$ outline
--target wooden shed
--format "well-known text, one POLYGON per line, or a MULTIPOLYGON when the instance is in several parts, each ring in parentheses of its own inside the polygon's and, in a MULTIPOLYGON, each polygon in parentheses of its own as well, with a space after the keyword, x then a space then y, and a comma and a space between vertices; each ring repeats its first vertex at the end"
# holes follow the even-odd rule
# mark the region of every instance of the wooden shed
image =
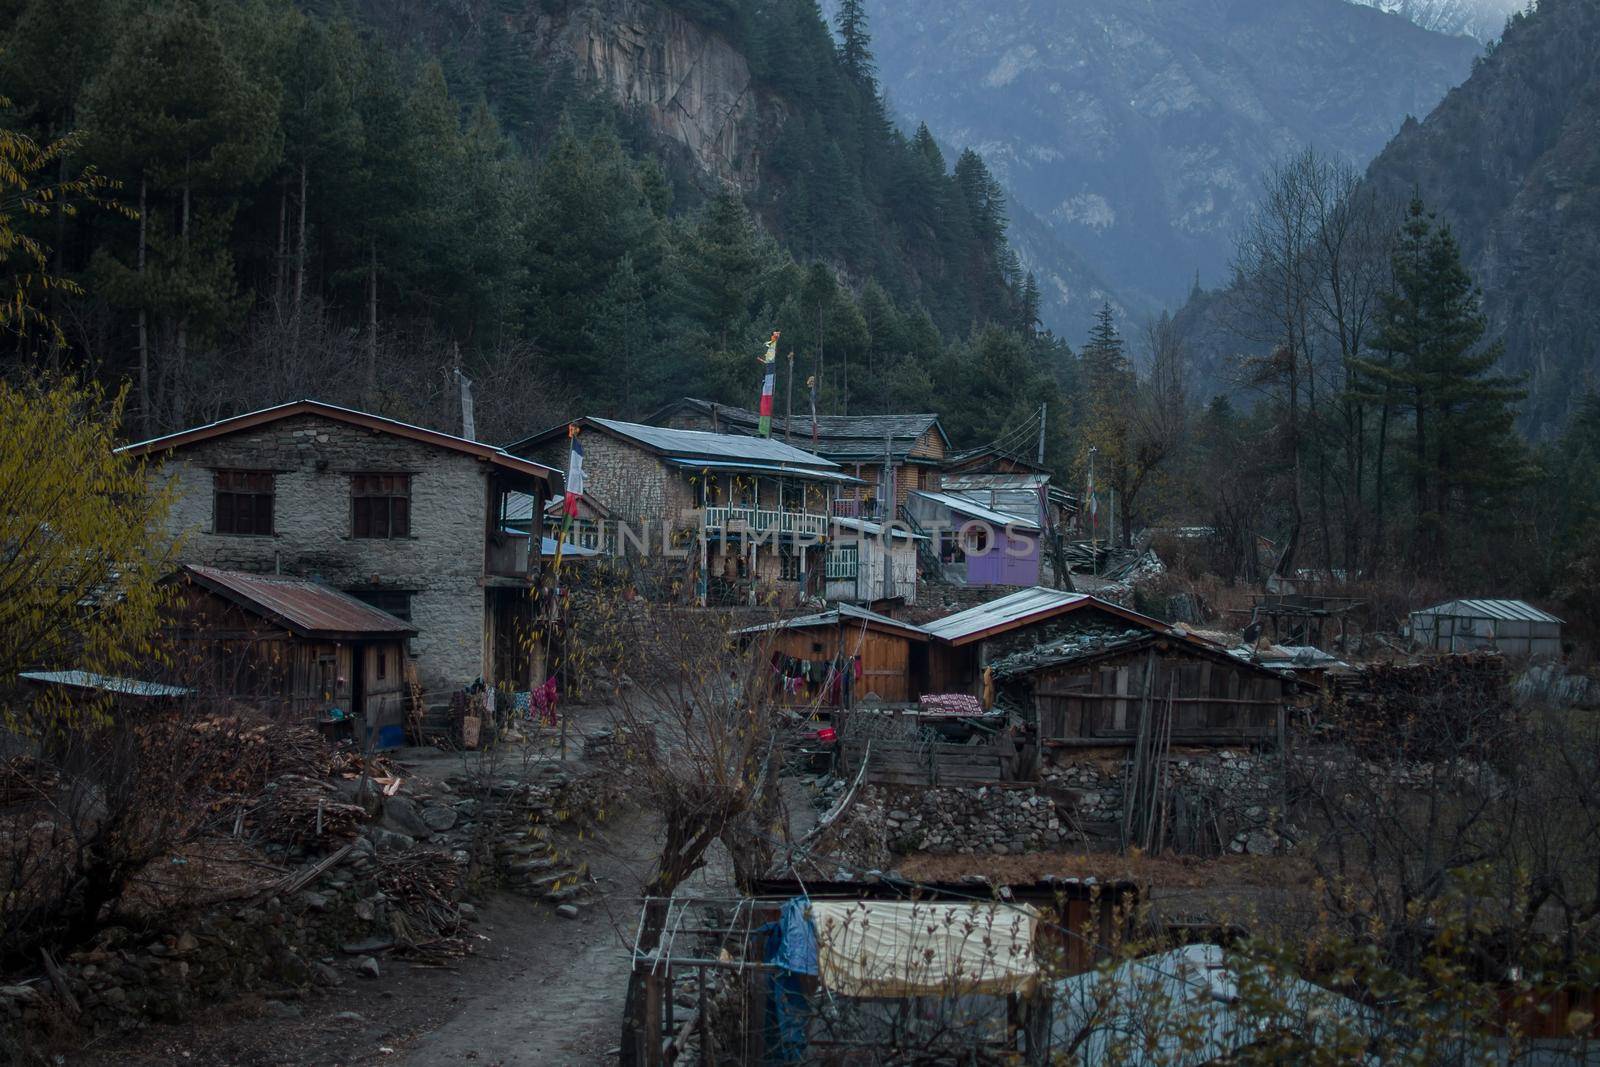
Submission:
POLYGON ((402 743, 407 658, 406 641, 417 633, 409 623, 341 591, 301 578, 255 574, 187 564, 170 579, 180 585, 175 615, 166 633, 184 676, 193 679, 203 694, 236 700, 294 719, 326 721, 355 717, 363 726, 366 743, 384 747, 402 743))
POLYGON ((1147 697, 1172 716, 1173 743, 1234 743, 1276 736, 1278 714, 1295 682, 1287 675, 1240 657, 1179 627, 1089 595, 1035 587, 925 625, 930 637, 930 685, 946 691, 980 692, 984 670, 992 668, 1002 704, 1036 715, 1041 744, 1124 745, 1136 738, 1147 697))
POLYGON ((1031 705, 1037 717, 1039 742, 1046 747, 1132 745, 1144 721, 1170 722, 1169 743, 1197 745, 1236 744, 1277 739, 1280 718, 1295 682, 1284 676, 1195 638, 1151 633, 1008 659, 994 667, 1002 691, 1019 703, 1031 705))
POLYGON ((773 684, 780 687, 785 705, 837 706, 845 702, 845 686, 832 683, 841 660, 852 665, 859 659, 859 677, 852 677, 849 691, 855 702, 872 695, 884 703, 902 703, 916 699, 923 692, 928 660, 928 635, 920 628, 859 607, 843 603, 827 611, 747 628, 737 632, 752 641, 763 636, 769 643, 773 662, 773 684))
POLYGON ((1049 625, 1063 617, 1087 611, 1109 613, 1130 621, 1134 625, 1167 631, 1168 625, 1086 594, 1034 586, 925 624, 923 628, 932 640, 929 656, 928 691, 980 693, 982 668, 1014 649, 1033 646, 1048 640, 1054 632, 1049 625))

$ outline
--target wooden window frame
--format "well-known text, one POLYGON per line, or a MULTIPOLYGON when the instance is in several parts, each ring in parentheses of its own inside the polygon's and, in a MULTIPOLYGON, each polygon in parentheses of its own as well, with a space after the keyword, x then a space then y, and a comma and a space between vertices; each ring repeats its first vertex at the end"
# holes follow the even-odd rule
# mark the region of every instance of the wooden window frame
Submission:
POLYGON ((275 537, 275 515, 276 475, 273 471, 239 468, 213 469, 213 500, 212 533, 224 536, 244 536, 275 537), (241 524, 241 515, 248 516, 241 524))
POLYGON ((350 474, 351 538, 366 540, 403 540, 413 537, 411 523, 412 475, 407 472, 364 472, 350 474))

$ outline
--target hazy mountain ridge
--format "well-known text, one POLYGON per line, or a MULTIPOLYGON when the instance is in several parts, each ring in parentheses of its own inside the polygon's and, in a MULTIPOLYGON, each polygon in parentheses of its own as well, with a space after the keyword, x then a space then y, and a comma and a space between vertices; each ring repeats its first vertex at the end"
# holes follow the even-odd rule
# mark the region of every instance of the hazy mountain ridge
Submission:
POLYGON ((1094 0, 1067 5, 1021 2, 1003 12, 974 0, 932 0, 916 6, 873 0, 869 4, 881 79, 895 107, 911 119, 926 121, 939 138, 980 150, 1017 202, 1045 220, 1060 243, 1071 249, 1131 305, 1158 306, 1183 300, 1198 271, 1204 284, 1221 282, 1239 224, 1259 191, 1259 177, 1273 160, 1309 142, 1359 163, 1376 154, 1408 114, 1423 114, 1468 73, 1479 46, 1470 39, 1428 32, 1391 15, 1338 0, 1175 0, 1146 6, 1094 0))

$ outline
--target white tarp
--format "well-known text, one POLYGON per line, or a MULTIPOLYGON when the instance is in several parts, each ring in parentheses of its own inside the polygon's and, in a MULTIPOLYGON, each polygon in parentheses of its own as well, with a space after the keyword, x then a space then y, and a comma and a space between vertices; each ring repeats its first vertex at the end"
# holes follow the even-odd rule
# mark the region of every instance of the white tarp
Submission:
POLYGON ((1026 992, 1038 974, 1034 943, 1037 912, 1033 907, 984 902, 950 903, 813 900, 811 910, 817 934, 820 983, 836 995, 860 997, 948 996, 968 994, 1026 992))

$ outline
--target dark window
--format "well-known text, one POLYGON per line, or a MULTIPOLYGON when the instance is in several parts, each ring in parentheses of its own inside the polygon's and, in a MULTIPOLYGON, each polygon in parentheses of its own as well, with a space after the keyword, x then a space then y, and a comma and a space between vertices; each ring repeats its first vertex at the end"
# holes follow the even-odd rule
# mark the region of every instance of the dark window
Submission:
POLYGON ((405 621, 411 621, 411 604, 412 592, 407 590, 349 590, 350 595, 367 604, 405 621))
POLYGON ((387 657, 385 652, 380 651, 376 653, 376 675, 377 679, 382 680, 386 678, 387 657))
POLYGON ((790 548, 781 548, 779 553, 780 569, 780 580, 797 581, 801 578, 800 568, 801 556, 790 548))
POLYGON ((214 473, 214 532, 222 534, 270 536, 274 531, 274 476, 273 472, 233 470, 221 470, 214 473))
POLYGON ((353 536, 359 538, 401 538, 409 536, 410 475, 402 474, 358 474, 352 476, 353 520, 353 536))

